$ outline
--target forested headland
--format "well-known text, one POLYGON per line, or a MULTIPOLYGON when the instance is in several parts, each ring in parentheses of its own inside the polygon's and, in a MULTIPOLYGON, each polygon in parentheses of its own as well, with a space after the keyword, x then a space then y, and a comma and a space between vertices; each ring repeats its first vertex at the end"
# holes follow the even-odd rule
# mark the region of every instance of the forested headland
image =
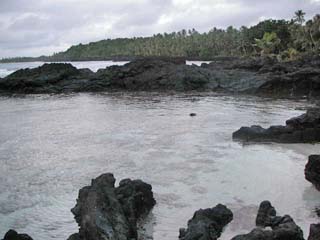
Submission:
POLYGON ((320 51, 320 14, 318 14, 311 19, 305 20, 305 13, 301 10, 297 10, 291 20, 277 20, 271 19, 262 21, 255 25, 250 27, 242 27, 238 29, 231 26, 226 29, 213 28, 209 32, 201 33, 194 29, 188 30, 184 29, 178 32, 166 33, 153 35, 152 37, 143 37, 108 39, 86 44, 81 44, 73 46, 64 52, 56 53, 51 56, 43 56, 36 58, 30 58, 26 57, 1 59, 2 62, 31 61, 77 61, 100 60, 126 60, 138 57, 181 57, 192 60, 210 60, 217 57, 236 56, 252 56, 271 55, 275 56, 280 60, 288 60, 295 59, 304 54, 318 54, 320 51))

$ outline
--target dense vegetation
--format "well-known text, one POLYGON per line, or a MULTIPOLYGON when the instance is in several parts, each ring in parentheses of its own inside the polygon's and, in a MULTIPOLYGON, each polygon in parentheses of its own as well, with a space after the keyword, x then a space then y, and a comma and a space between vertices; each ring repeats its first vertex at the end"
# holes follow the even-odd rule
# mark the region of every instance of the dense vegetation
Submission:
MULTIPOLYGON (((312 20, 305 21, 305 14, 301 9, 295 13, 294 17, 291 21, 281 20, 266 20, 261 22, 254 26, 237 29, 231 26, 224 30, 215 28, 206 33, 199 33, 195 29, 189 30, 182 30, 178 32, 159 34, 149 37, 127 38, 109 39, 87 44, 81 44, 71 47, 67 51, 55 54, 49 57, 44 57, 38 58, 38 60, 51 61, 90 60, 115 59, 142 56, 165 56, 184 57, 190 59, 211 59, 218 56, 248 56, 257 55, 274 54, 283 59, 292 59, 301 53, 319 53, 320 47, 320 14, 315 16, 312 20)), ((29 58, 20 58, 20 61, 29 61, 29 58)))

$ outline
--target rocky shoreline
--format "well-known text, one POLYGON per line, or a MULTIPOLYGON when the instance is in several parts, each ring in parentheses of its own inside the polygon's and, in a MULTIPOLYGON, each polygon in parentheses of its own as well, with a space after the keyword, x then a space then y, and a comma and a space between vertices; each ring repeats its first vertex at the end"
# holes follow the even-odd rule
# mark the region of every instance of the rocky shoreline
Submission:
MULTIPOLYGON (((92 180, 91 185, 80 189, 76 205, 71 210, 79 227, 79 232, 71 235, 68 240, 136 240, 141 239, 140 234, 143 229, 139 231, 139 227, 144 227, 138 223, 149 214, 156 203, 153 195, 152 186, 140 180, 125 179, 120 182, 118 187, 115 187, 116 180, 112 173, 106 173, 92 180)), ((256 219, 256 227, 250 233, 235 236, 230 240, 304 240, 303 232, 290 215, 278 216, 276 210, 269 201, 263 201, 260 205, 256 219)), ((212 208, 198 210, 188 222, 187 227, 179 229, 179 240, 217 240, 223 233, 224 228, 233 220, 233 212, 223 204, 219 204, 212 208)), ((320 155, 313 155, 309 157, 309 161, 306 166, 305 173, 306 179, 314 184, 319 190, 320 182, 320 155)), ((11 229, 5 235, 3 240, 33 240, 28 234, 21 234, 11 229)), ((319 240, 320 234, 320 224, 311 224, 308 240, 319 240)))
POLYGON ((95 73, 88 69, 78 69, 69 64, 58 63, 46 64, 34 69, 25 69, 19 70, 0 80, 0 93, 16 93, 27 94, 50 93, 83 92, 94 92, 119 90, 134 91, 210 91, 243 94, 267 95, 278 97, 301 97, 318 98, 320 94, 320 56, 312 56, 289 62, 279 62, 272 58, 221 58, 209 64, 195 65, 190 66, 185 64, 185 59, 176 58, 152 58, 138 59, 122 66, 112 66, 99 70, 95 73))
MULTIPOLYGON (((320 94, 320 57, 311 57, 292 62, 281 63, 269 58, 247 59, 230 59, 217 61, 199 66, 186 66, 184 60, 178 59, 143 59, 135 60, 123 66, 114 66, 98 70, 97 74, 87 69, 78 69, 69 64, 63 64, 59 63, 47 64, 37 68, 20 70, 0 80, 0 93, 38 94, 43 93, 92 92, 119 90, 138 91, 215 91, 240 94, 244 93, 282 97, 299 97, 318 98, 320 94)), ((126 240, 139 239, 139 222, 148 215, 156 203, 151 185, 140 180, 123 179, 116 188, 114 174, 106 173, 92 180, 91 185, 80 189, 76 205, 71 210, 79 227, 79 232, 71 235, 67 240, 126 240)), ((304 115, 287 120, 285 126, 272 126, 267 129, 258 126, 244 127, 233 133, 233 139, 245 142, 309 143, 320 142, 320 108, 309 109, 304 115)), ((256 220, 256 228, 247 234, 235 236, 232 240, 304 240, 303 233, 301 229, 289 215, 277 216, 275 209, 269 201, 264 201, 260 205, 256 220)), ((223 234, 223 230, 233 219, 233 212, 221 203, 212 208, 198 210, 188 222, 187 227, 179 229, 179 240, 216 240, 223 234)), ((320 155, 311 155, 305 169, 305 177, 320 191, 320 155)), ((33 240, 28 234, 20 234, 13 230, 9 230, 2 240, 33 240)), ((320 224, 311 224, 308 240, 320 240, 320 224)), ((189 116, 197 116, 194 112, 189 116)))
POLYGON ((311 143, 320 142, 320 108, 314 108, 312 109, 308 109, 306 113, 294 118, 287 120, 285 126, 272 126, 266 129, 260 126, 256 125, 249 127, 241 127, 238 131, 234 132, 232 136, 234 140, 239 140, 245 142, 266 142, 289 143, 311 143))

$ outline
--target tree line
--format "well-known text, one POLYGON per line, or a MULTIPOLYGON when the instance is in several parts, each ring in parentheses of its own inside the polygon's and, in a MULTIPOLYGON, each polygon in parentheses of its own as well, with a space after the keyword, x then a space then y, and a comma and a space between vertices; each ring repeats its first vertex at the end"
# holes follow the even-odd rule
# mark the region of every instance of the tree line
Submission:
MULTIPOLYGON (((166 33, 153 35, 152 37, 143 37, 108 39, 86 44, 81 44, 70 47, 67 51, 58 53, 48 57, 43 57, 37 58, 37 60, 48 61, 65 61, 88 60, 120 60, 135 57, 183 57, 189 59, 196 59, 209 60, 219 56, 246 56, 275 55, 281 59, 286 60, 294 59, 301 54, 306 53, 320 53, 320 14, 318 14, 308 21, 305 20, 305 13, 301 10, 297 10, 291 20, 278 20, 270 19, 262 21, 255 25, 250 27, 242 27, 238 29, 231 26, 226 29, 213 28, 209 32, 201 33, 194 29, 188 30, 184 29, 178 32, 166 33)), ((29 61, 31 58, 20 58, 21 61, 29 61)))

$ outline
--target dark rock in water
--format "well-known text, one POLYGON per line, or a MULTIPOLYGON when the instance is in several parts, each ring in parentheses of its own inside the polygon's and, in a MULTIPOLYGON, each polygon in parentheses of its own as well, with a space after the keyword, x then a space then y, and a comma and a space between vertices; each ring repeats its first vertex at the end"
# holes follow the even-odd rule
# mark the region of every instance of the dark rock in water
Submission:
POLYGON ((137 60, 141 61, 139 60, 156 61, 162 61, 171 63, 179 65, 185 65, 186 63, 186 59, 183 57, 164 57, 161 56, 157 57, 144 57, 134 59, 137 60))
POLYGON ((216 74, 209 70, 196 66, 187 66, 184 59, 174 58, 145 58, 135 60, 123 66, 112 66, 105 69, 100 69, 96 74, 87 69, 77 69, 69 64, 46 64, 37 68, 20 70, 0 80, 0 92, 19 93, 49 93, 72 92, 88 92, 114 90, 173 90, 177 91, 204 90, 212 89, 218 86, 216 79, 216 74))
POLYGON ((79 195, 76 206, 72 210, 72 211, 79 226, 79 235, 72 235, 69 239, 94 240, 98 240, 113 239, 118 240, 137 239, 137 221, 143 214, 147 214, 155 204, 151 185, 145 183, 140 180, 133 180, 127 179, 120 182, 120 186, 116 188, 114 185, 115 183, 115 179, 111 173, 101 175, 97 178, 92 180, 91 186, 84 187, 79 191, 79 195))
POLYGON ((300 116, 292 118, 286 121, 286 125, 295 129, 300 129, 315 128, 319 128, 320 126, 320 108, 312 108, 314 109, 309 109, 306 114, 303 114, 300 116))
POLYGON ((262 93, 270 95, 294 96, 320 97, 320 70, 315 68, 305 67, 306 68, 296 69, 291 72, 271 75, 270 80, 265 83, 258 89, 257 88, 257 93, 262 93))
POLYGON ((305 178, 310 182, 320 191, 320 155, 310 155, 309 158, 307 165, 306 163, 305 172, 305 178))
POLYGON ((215 207, 210 209, 201 209, 195 212, 193 218, 188 221, 188 225, 187 229, 182 228, 180 231, 179 240, 214 240, 219 238, 224 228, 228 223, 232 221, 233 217, 232 212, 225 206, 220 204, 215 207))
POLYGON ((273 236, 274 236, 273 232, 271 230, 267 230, 260 228, 254 228, 250 233, 236 236, 231 239, 232 240, 274 240, 273 236))
POLYGON ((135 237, 137 237, 136 235, 137 230, 136 228, 137 224, 137 220, 143 215, 149 212, 156 203, 154 197, 153 199, 153 194, 151 185, 147 184, 140 180, 136 180, 124 179, 119 183, 119 187, 115 189, 115 192, 118 200, 122 206, 125 215, 128 220, 131 227, 133 228, 135 237))
POLYGON ((230 74, 235 73, 246 73, 238 80, 243 84, 251 82, 251 78, 248 78, 250 72, 254 74, 254 77, 258 82, 254 89, 254 94, 262 95, 281 96, 291 97, 296 96, 304 96, 318 98, 320 95, 320 72, 319 68, 320 56, 312 56, 310 57, 305 57, 296 61, 284 62, 279 62, 274 58, 267 57, 251 58, 239 58, 229 59, 226 61, 222 60, 214 61, 209 64, 203 64, 202 67, 217 71, 223 71, 230 74))
POLYGON ((89 78, 93 73, 89 70, 80 70, 74 67, 70 64, 56 63, 50 64, 45 64, 40 67, 32 69, 22 69, 15 72, 1 80, 0 81, 0 90, 5 92, 24 93, 56 93, 69 90, 75 91, 81 87, 82 82, 89 78))
POLYGON ((265 201, 261 203, 259 208, 256 220, 256 226, 261 227, 265 227, 272 226, 272 221, 273 223, 275 216, 276 218, 276 211, 269 201, 265 201))
POLYGON ((114 66, 102 69, 95 73, 87 69, 77 69, 69 64, 46 64, 38 68, 20 70, 0 80, 0 93, 49 93, 72 92, 86 92, 120 90, 141 91, 209 91, 266 95, 292 97, 301 97, 320 98, 320 72, 319 68, 320 56, 315 56, 301 60, 283 63, 278 61, 274 58, 217 58, 209 64, 204 64, 200 67, 194 65, 190 66, 185 64, 185 58, 171 58, 161 57, 136 59, 123 66, 114 66))
POLYGON ((314 109, 309 109, 306 114, 290 119, 286 121, 286 126, 272 126, 267 129, 263 128, 260 126, 242 127, 237 131, 233 133, 233 139, 238 140, 252 142, 268 142, 291 143, 312 143, 320 141, 320 111, 319 107, 314 109))
MULTIPOLYGON (((110 89, 141 90, 174 90, 179 91, 202 90, 208 90, 210 81, 214 79, 213 73, 211 71, 195 66, 189 66, 181 64, 176 64, 169 61, 147 58, 133 61, 123 66, 115 66, 104 69, 100 69, 96 74, 96 78, 104 82, 108 83, 110 89)), ((217 86, 216 81, 212 85, 217 86)))
POLYGON ((75 234, 70 235, 67 240, 80 240, 80 236, 79 233, 75 233, 75 234))
POLYGON ((190 113, 191 118, 192 117, 194 117, 198 114, 194 113, 190 113))
POLYGON ((310 227, 310 231, 309 235, 308 240, 319 240, 320 238, 320 223, 318 224, 311 224, 310 227))
POLYGON ((25 234, 19 234, 14 230, 9 230, 5 235, 3 239, 4 240, 33 240, 29 235, 25 234))
POLYGON ((256 221, 258 227, 252 230, 250 233, 236 236, 231 240, 304 240, 302 231, 300 227, 296 225, 293 219, 288 215, 281 217, 276 215, 276 211, 269 201, 265 201, 261 203, 256 221), (270 230, 263 228, 265 227, 271 227, 270 230))

